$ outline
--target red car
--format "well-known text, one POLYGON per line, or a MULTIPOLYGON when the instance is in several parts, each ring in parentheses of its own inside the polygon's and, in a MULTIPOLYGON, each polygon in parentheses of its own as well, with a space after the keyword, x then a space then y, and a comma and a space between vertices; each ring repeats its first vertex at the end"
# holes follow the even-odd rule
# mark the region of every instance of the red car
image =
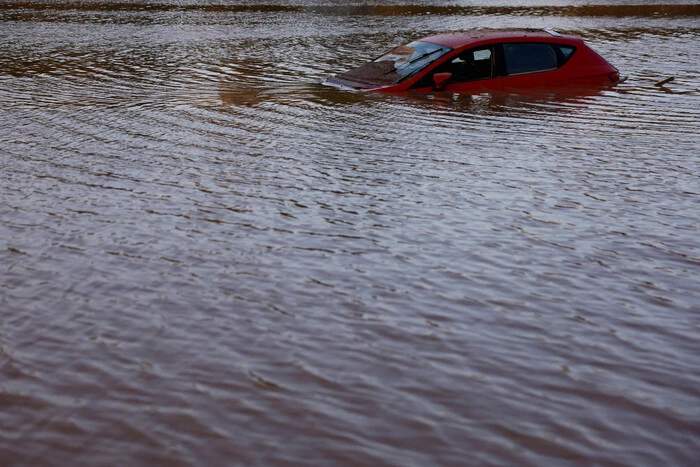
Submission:
POLYGON ((398 47, 370 62, 357 68, 325 80, 323 84, 366 91, 401 92, 409 91, 426 92, 437 90, 449 92, 469 92, 487 89, 527 88, 536 86, 593 85, 618 82, 620 78, 619 72, 588 46, 579 37, 562 35, 553 30, 534 30, 511 29, 507 30, 478 30, 449 33, 426 37, 398 47))

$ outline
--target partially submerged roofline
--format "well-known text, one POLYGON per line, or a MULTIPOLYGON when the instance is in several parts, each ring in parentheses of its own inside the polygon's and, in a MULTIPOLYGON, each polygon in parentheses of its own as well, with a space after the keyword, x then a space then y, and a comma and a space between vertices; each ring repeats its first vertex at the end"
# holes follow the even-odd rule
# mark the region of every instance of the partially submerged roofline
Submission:
POLYGON ((442 33, 425 37, 417 40, 458 48, 473 43, 484 41, 499 40, 510 38, 521 42, 525 38, 530 38, 534 41, 542 41, 553 40, 560 41, 581 39, 577 36, 571 36, 562 34, 551 28, 509 28, 505 29, 497 28, 493 29, 489 28, 479 28, 475 29, 442 33))

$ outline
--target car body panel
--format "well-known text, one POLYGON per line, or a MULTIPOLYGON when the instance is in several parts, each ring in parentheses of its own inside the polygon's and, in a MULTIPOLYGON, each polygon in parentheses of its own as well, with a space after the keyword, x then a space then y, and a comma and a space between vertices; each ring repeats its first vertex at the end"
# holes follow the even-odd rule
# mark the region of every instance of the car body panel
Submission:
MULTIPOLYGON (((619 80, 619 72, 588 46, 579 37, 562 35, 544 30, 510 30, 477 30, 442 34, 423 38, 415 42, 425 42, 448 47, 452 49, 414 74, 401 79, 393 84, 385 81, 369 79, 357 79, 363 72, 361 67, 335 77, 328 78, 324 84, 348 87, 367 92, 429 92, 439 90, 449 92, 476 92, 482 90, 496 90, 542 86, 591 85, 615 82, 619 80), (556 56, 556 64, 550 69, 508 74, 506 69, 518 55, 514 55, 518 50, 527 52, 527 47, 545 52, 548 44, 556 56), (445 71, 451 71, 463 62, 462 57, 469 57, 476 50, 489 50, 490 70, 486 79, 445 79, 445 71), (436 83, 432 75, 438 75, 440 83, 436 83), (508 63, 503 57, 510 53, 508 63), (561 51, 569 52, 568 59, 561 51)), ((391 71, 393 62, 373 61, 363 67, 380 68, 391 71)), ((475 54, 468 65, 474 67, 475 54)), ((482 59, 486 52, 476 52, 482 59)), ((486 63, 483 59, 480 66, 486 63)))

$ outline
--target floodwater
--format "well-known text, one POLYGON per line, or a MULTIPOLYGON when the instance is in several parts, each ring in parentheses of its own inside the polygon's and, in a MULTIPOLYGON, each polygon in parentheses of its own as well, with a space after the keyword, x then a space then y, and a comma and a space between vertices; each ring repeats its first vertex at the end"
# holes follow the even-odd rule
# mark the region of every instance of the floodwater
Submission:
POLYGON ((700 457, 700 152, 700 6, 688 2, 446 1, 369 2, 176 0, 1 0, 0 19, 0 465, 553 465, 694 465, 700 457), (547 27, 579 35, 630 79, 616 88, 573 92, 415 96, 363 95, 319 85, 324 76, 347 70, 403 42, 431 33, 477 27, 547 27), (653 84, 672 75, 676 80, 661 88, 653 84))

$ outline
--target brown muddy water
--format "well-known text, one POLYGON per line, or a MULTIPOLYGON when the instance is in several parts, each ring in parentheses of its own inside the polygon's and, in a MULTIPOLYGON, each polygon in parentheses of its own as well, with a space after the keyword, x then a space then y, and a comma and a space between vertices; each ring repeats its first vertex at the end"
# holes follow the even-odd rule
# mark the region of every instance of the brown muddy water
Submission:
POLYGON ((700 457, 700 162, 698 151, 700 124, 700 6, 681 2, 408 1, 366 2, 183 0, 49 1, 1 0, 0 13, 0 465, 569 465, 693 465, 700 457), (411 96, 361 95, 319 85, 324 76, 347 70, 403 42, 431 33, 477 27, 548 27, 580 35, 630 79, 616 88, 589 92, 411 96), (652 84, 671 75, 676 79, 663 88, 652 84))

